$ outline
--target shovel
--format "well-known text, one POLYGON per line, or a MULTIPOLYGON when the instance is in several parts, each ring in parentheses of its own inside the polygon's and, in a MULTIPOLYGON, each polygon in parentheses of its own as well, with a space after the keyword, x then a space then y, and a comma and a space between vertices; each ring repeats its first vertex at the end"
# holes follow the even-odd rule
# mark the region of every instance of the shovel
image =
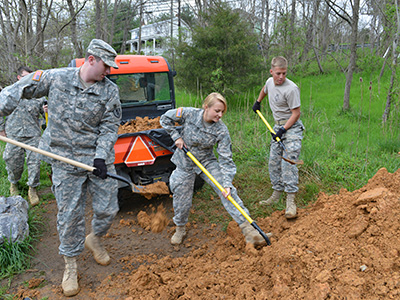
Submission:
MULTIPOLYGON (((96 168, 73 160, 68 158, 63 157, 53 153, 43 150, 37 148, 17 141, 10 139, 6 137, 0 136, 0 140, 9 143, 13 144, 20 147, 43 155, 69 164, 86 170, 92 172, 96 168)), ((143 186, 138 186, 134 184, 127 179, 119 175, 107 172, 107 177, 110 177, 114 179, 122 181, 126 183, 132 187, 132 192, 138 193, 142 193, 143 186)))
MULTIPOLYGON (((277 137, 276 140, 279 143, 283 150, 285 154, 286 155, 281 158, 291 164, 302 164, 305 163, 301 160, 299 160, 295 161, 288 158, 288 154, 287 153, 286 148, 279 137, 277 137)), ((276 134, 272 127, 270 125, 266 120, 259 110, 256 110, 256 111, 259 116, 263 121, 266 125, 269 130, 272 134, 276 134)))
MULTIPOLYGON (((241 208, 233 198, 230 194, 227 199, 239 210, 239 211, 246 219, 261 235, 264 238, 267 243, 267 245, 271 245, 271 243, 268 237, 260 228, 256 223, 255 221, 251 219, 249 215, 241 208)), ((192 160, 201 170, 217 187, 222 193, 226 192, 226 191, 218 182, 207 170, 193 155, 184 145, 182 149, 192 160)))

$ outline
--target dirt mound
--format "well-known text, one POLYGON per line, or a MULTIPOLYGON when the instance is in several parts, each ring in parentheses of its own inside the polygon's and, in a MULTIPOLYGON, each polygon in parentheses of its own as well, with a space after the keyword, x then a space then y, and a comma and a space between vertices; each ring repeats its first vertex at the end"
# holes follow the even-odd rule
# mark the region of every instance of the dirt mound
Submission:
POLYGON ((122 299, 193 299, 393 299, 400 297, 400 262, 399 258, 400 244, 398 233, 400 225, 400 172, 388 173, 386 169, 382 169, 362 188, 351 193, 344 189, 337 195, 320 194, 315 204, 305 209, 300 209, 298 219, 288 222, 281 211, 277 211, 268 218, 257 220, 258 226, 274 233, 271 246, 258 250, 246 248, 243 238, 236 223, 230 222, 227 231, 228 235, 224 237, 215 245, 204 244, 201 248, 195 249, 188 255, 178 258, 164 257, 160 259, 149 256, 127 258, 127 272, 119 275, 114 274, 105 280, 97 290, 97 294, 122 299), (138 262, 146 262, 138 267, 138 262))
POLYGON ((142 117, 136 117, 138 118, 129 121, 124 124, 119 126, 118 130, 118 134, 131 133, 147 130, 161 128, 160 121, 160 117, 157 117, 152 119, 148 117, 140 118, 142 117))

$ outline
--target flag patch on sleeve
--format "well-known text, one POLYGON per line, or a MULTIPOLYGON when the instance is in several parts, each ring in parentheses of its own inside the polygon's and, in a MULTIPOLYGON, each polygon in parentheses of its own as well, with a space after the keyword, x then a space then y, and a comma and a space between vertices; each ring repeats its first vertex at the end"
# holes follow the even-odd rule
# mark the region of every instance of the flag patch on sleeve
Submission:
POLYGON ((42 75, 43 71, 39 70, 35 72, 32 78, 32 80, 36 81, 40 81, 40 79, 42 75))
POLYGON ((177 109, 176 113, 176 117, 181 118, 183 113, 183 107, 181 107, 177 109))

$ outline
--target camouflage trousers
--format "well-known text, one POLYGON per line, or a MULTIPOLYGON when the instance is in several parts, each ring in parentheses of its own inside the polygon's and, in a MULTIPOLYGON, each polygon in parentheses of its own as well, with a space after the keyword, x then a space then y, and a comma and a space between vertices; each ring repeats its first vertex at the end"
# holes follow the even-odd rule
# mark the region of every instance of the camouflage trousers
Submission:
MULTIPOLYGON (((26 161, 28 174, 28 178, 27 185, 31 187, 35 187, 39 186, 40 182, 40 164, 41 162, 37 153, 33 152, 12 144, 7 143, 3 154, 3 158, 5 162, 8 175, 8 179, 10 183, 15 184, 20 180, 24 170, 25 156, 26 152, 26 161)), ((14 137, 10 136, 9 138, 14 140, 34 147, 38 147, 40 137, 14 137)))
MULTIPOLYGON (((183 226, 187 223, 192 204, 192 200, 194 185, 196 174, 194 171, 186 171, 177 167, 170 176, 170 187, 173 194, 173 202, 174 214, 173 221, 178 226, 183 226)), ((204 173, 200 173, 200 177, 211 186, 218 195, 225 209, 239 225, 243 223, 245 219, 235 206, 227 199, 223 196, 221 192, 209 178, 204 173)), ((217 181, 217 182, 222 183, 223 175, 220 170, 221 169, 218 162, 207 164, 207 169, 217 181)), ((237 191, 235 187, 231 187, 231 196, 244 211, 249 214, 242 201, 237 194, 237 191)))
MULTIPOLYGON (((53 172, 52 176, 53 182, 52 190, 56 199, 58 208, 57 223, 57 227, 60 243, 59 250, 59 254, 71 257, 79 255, 84 250, 85 232, 85 211, 87 196, 91 197, 93 211, 92 226, 92 230, 96 235, 101 236, 105 235, 110 227, 114 218, 119 210, 117 197, 118 193, 118 184, 115 179, 110 178, 102 179, 89 172, 76 168, 69 170, 53 167, 53 172)), ((115 169, 113 165, 107 165, 108 171, 115 173, 115 169)))
MULTIPOLYGON (((293 165, 285 161, 281 157, 285 154, 281 146, 278 142, 271 140, 269 163, 269 172, 273 190, 282 191, 289 193, 296 193, 298 190, 298 182, 299 182, 297 165, 293 165)), ((289 159, 294 160, 298 160, 300 155, 304 126, 300 119, 282 136, 282 142, 286 149, 289 159)), ((275 132, 282 126, 276 125, 273 128, 275 132)))

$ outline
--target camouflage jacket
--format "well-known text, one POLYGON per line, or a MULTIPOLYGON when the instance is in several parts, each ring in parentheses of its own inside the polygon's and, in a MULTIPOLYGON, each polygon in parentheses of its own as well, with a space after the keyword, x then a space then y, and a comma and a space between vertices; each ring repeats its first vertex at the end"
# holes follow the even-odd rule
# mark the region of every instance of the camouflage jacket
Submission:
POLYGON ((39 119, 40 115, 44 114, 43 107, 45 98, 38 99, 33 99, 32 100, 21 99, 17 108, 13 112, 13 113, 6 117, 6 121, 0 116, 0 131, 6 131, 7 136, 11 138, 14 137, 40 137, 41 133, 41 129, 39 119))
MULTIPOLYGON (((218 160, 222 174, 224 175, 224 181, 219 183, 224 187, 232 187, 232 182, 236 172, 236 167, 232 158, 232 149, 230 135, 228 129, 222 120, 209 126, 205 126, 203 122, 203 116, 204 110, 202 109, 188 107, 186 108, 180 108, 167 111, 160 119, 161 124, 171 136, 172 140, 175 141, 181 137, 191 152, 207 170, 207 165, 211 162, 217 160, 214 151, 214 146, 217 145, 218 160), (177 123, 183 127, 180 133, 174 124, 177 123)), ((171 160, 175 165, 186 170, 194 170, 198 175, 201 171, 185 153, 180 149, 176 149, 171 160)))
MULTIPOLYGON (((40 141, 39 148, 92 166, 94 158, 105 159, 109 164, 114 162, 114 145, 117 139, 117 132, 121 117, 121 107, 119 96, 118 87, 107 78, 97 82, 85 90, 79 79, 80 68, 62 68, 43 71, 36 71, 10 86, 3 89, 0 95, 0 116, 8 115, 16 108, 21 98, 31 99, 48 96, 48 125, 40 141)), ((47 161, 59 167, 70 169, 70 165, 44 158, 47 161)))

